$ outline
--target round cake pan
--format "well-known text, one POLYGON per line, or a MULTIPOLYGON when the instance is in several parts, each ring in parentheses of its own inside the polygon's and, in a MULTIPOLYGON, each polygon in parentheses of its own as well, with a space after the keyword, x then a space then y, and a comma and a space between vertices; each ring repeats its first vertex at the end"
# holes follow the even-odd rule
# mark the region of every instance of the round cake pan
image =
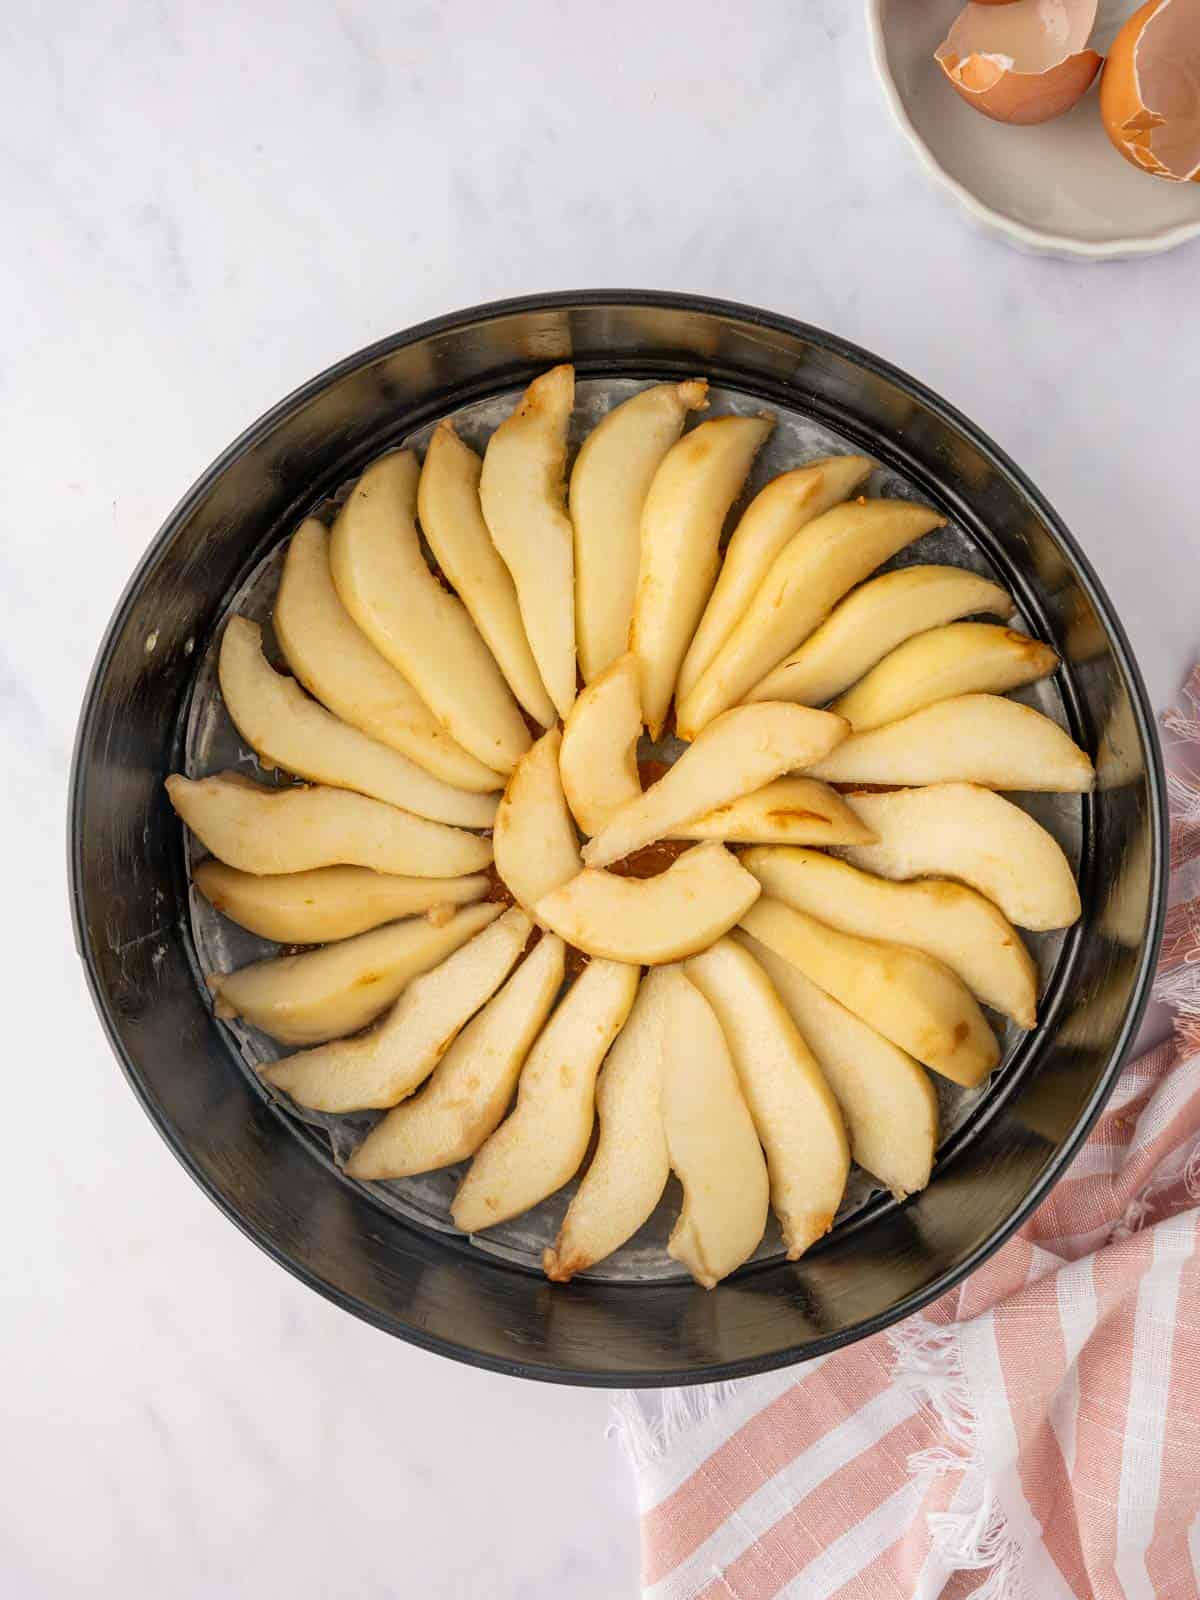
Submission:
POLYGON ((71 784, 69 852, 73 917, 85 974, 116 1055, 151 1119, 201 1186, 248 1235, 307 1284, 377 1326, 429 1349, 502 1372, 569 1383, 655 1386, 733 1378, 803 1360, 879 1331, 955 1285, 1007 1237, 1065 1170, 1112 1087, 1149 995, 1164 913, 1167 829, 1163 774, 1152 713, 1122 626, 1079 546, 1034 486, 979 430, 915 380, 826 332, 754 309, 684 295, 603 291, 542 296, 485 306, 427 323, 361 351, 310 382, 257 422, 216 461, 167 519, 126 588, 98 654, 79 724, 71 784), (652 1282, 600 1277, 551 1286, 525 1261, 482 1248, 382 1201, 340 1174, 322 1132, 298 1121, 264 1094, 198 979, 182 830, 165 797, 163 776, 183 766, 196 675, 231 600, 299 521, 381 452, 450 413, 478 412, 561 360, 573 360, 582 384, 705 374, 716 388, 870 453, 884 472, 945 512, 963 545, 1008 586, 1028 627, 1061 653, 1054 711, 1097 762, 1098 786, 1071 813, 1084 916, 1051 954, 1038 1027, 1010 1048, 992 1086, 942 1149, 929 1188, 903 1205, 877 1195, 799 1262, 760 1259, 710 1293, 676 1277, 652 1282))

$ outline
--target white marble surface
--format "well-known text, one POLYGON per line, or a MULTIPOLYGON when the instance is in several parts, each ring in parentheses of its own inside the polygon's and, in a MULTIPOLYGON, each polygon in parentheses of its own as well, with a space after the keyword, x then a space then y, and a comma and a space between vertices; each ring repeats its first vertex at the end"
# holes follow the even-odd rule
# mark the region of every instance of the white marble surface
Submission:
POLYGON ((1200 339, 1190 312, 1200 253, 1099 269, 1033 261, 972 235, 921 179, 894 134, 870 74, 859 8, 848 0, 762 0, 742 9, 708 0, 478 3, 124 0, 110 5, 12 8, 4 23, 5 93, 0 99, 0 292, 0 714, 4 753, 6 1020, 0 1591, 27 1600, 73 1596, 471 1596, 608 1600, 635 1592, 633 1493, 606 1427, 606 1396, 520 1384, 442 1363, 356 1323, 292 1281, 235 1232, 174 1164, 122 1082, 87 1003, 67 924, 63 866, 63 797, 73 725, 93 650, 128 571, 177 497, 232 436, 293 385, 363 343, 439 311, 525 290, 620 284, 698 290, 757 303, 831 327, 909 368, 976 418, 1031 472, 1077 531, 1122 610, 1157 702, 1168 700, 1200 640, 1197 522, 1191 499, 1200 339))

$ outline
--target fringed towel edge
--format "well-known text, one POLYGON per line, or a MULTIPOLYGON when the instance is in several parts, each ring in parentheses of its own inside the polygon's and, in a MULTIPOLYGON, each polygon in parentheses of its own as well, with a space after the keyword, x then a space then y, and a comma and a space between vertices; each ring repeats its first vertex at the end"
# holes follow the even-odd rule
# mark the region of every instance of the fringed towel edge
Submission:
POLYGON ((973 1592, 977 1600, 1024 1600, 1020 1571, 1024 1554, 1011 1532, 997 1492, 989 1479, 976 1444, 976 1422, 957 1324, 935 1324, 918 1315, 890 1330, 887 1337, 894 1356, 893 1381, 923 1407, 933 1413, 948 1443, 910 1454, 907 1465, 915 1483, 923 1496, 937 1479, 952 1473, 958 1476, 953 1510, 929 1513, 927 1522, 933 1545, 948 1570, 988 1571, 985 1582, 973 1592))

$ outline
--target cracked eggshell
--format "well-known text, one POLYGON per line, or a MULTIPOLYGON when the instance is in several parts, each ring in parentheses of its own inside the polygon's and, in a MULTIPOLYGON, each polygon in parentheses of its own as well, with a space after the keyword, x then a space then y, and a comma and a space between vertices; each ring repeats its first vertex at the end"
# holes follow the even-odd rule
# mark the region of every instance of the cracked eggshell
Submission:
POLYGON ((1106 132, 1115 148, 1130 163, 1151 174, 1174 182, 1200 182, 1200 13, 1193 0, 1149 0, 1126 21, 1112 45, 1100 84, 1100 109, 1106 132))
POLYGON ((1051 120, 1072 108, 1091 85, 1103 61, 1099 53, 1086 47, 1095 22, 1098 0, 1012 0, 1004 6, 977 0, 963 8, 934 57, 952 86, 969 105, 994 120, 1011 124, 1035 124, 1051 120))

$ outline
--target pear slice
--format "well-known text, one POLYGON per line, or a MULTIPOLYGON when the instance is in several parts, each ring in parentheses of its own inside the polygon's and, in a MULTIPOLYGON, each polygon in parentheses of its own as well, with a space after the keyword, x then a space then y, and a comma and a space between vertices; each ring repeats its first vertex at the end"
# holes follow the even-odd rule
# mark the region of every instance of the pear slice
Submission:
POLYGON ((675 829, 672 837, 688 839, 716 839, 731 843, 756 844, 779 844, 788 843, 834 845, 868 842, 870 831, 838 793, 818 780, 786 776, 675 829))
MULTIPOLYGON (((564 790, 579 827, 588 835, 600 832, 622 806, 642 795, 636 752, 641 726, 636 665, 628 653, 599 675, 579 696, 564 729, 559 766, 564 790)), ((814 779, 780 778, 672 829, 670 838, 696 840, 711 839, 733 843, 784 843, 843 844, 867 842, 871 833, 835 791, 814 779)))
POLYGON ((1087 792, 1093 788, 1095 776, 1091 760, 1054 721, 1035 709, 997 695, 968 694, 934 703, 886 726, 853 735, 811 769, 813 775, 832 782, 922 786, 962 780, 998 790, 1069 792, 1087 792))
POLYGON ((927 1186, 934 1158, 938 1129, 938 1099, 928 1073, 916 1060, 866 1024, 773 951, 739 929, 730 936, 745 946, 766 972, 793 1021, 815 1057, 840 1106, 848 1134, 852 1158, 901 1201, 927 1186))
POLYGON ((721 1025, 701 991, 676 968, 666 976, 662 1101, 665 1133, 670 1162, 683 1187, 684 1203, 668 1244, 668 1253, 683 1264, 701 1286, 710 1289, 749 1258, 762 1240, 768 1212, 769 1186, 767 1166, 721 1025))
POLYGON ((643 716, 655 740, 661 736, 680 666, 716 578, 719 564, 719 542, 725 519, 774 423, 774 418, 727 416, 703 422, 675 444, 662 461, 646 497, 642 513, 640 559, 629 645, 638 659, 643 716))
POLYGON ((503 1119, 528 1052, 548 1016, 563 979, 565 947, 555 935, 545 935, 500 989, 460 1032, 421 1092, 389 1111, 353 1153, 345 1169, 350 1176, 365 1180, 394 1179, 441 1168, 471 1157, 503 1119))
POLYGON ((734 708, 713 722, 655 785, 626 803, 582 850, 587 866, 604 866, 655 840, 670 836, 678 827, 757 790, 783 774, 818 762, 846 736, 847 724, 828 713, 783 703, 765 703, 734 708))
POLYGON ((557 715, 544 685, 527 638, 512 577, 493 544, 482 511, 480 497, 481 458, 457 434, 451 421, 445 419, 433 432, 421 471, 418 489, 418 513, 422 530, 442 571, 466 607, 519 703, 544 728, 554 724, 557 715))
POLYGON ((898 884, 862 871, 848 863, 813 850, 790 847, 766 847, 746 850, 740 860, 759 880, 765 894, 849 934, 899 943, 932 955, 956 973, 980 1001, 1000 1011, 1026 1030, 1035 1026, 1038 977, 1036 965, 1012 924, 990 900, 963 885, 938 878, 898 884))
POLYGON ((274 631, 290 670, 303 687, 338 717, 371 738, 391 747, 442 781, 462 789, 487 792, 502 788, 504 779, 457 744, 401 673, 384 658, 351 619, 338 597, 329 569, 329 534, 324 526, 311 517, 300 526, 289 544, 273 614, 274 631))
POLYGON ((596 1151, 571 1201, 554 1245, 543 1253, 543 1268, 552 1281, 565 1282, 614 1252, 637 1232, 658 1206, 670 1172, 662 1112, 661 1089, 664 1013, 662 987, 670 972, 655 968, 642 980, 634 1006, 599 1075, 595 1096, 600 1129, 596 1151))
POLYGON ((559 761, 562 785, 568 804, 580 828, 587 834, 598 834, 623 806, 642 795, 637 759, 637 746, 641 731, 640 691, 636 658, 628 652, 620 656, 589 682, 574 704, 564 726, 559 761))
POLYGON ((232 867, 254 874, 294 873, 336 864, 358 865, 378 872, 435 878, 454 877, 484 868, 492 859, 491 840, 420 817, 353 792, 318 786, 269 787, 257 784, 234 771, 195 780, 172 774, 165 783, 172 806, 187 826, 215 856, 232 867))
POLYGON ((193 868, 192 881, 217 912, 262 937, 282 943, 315 944, 344 939, 396 919, 474 902, 487 894, 490 879, 484 874, 450 878, 421 878, 377 873, 357 866, 330 866, 297 873, 256 875, 234 869, 212 857, 193 868))
POLYGON ((238 730, 264 764, 309 780, 355 791, 436 821, 482 828, 490 827, 497 806, 496 797, 450 787, 394 750, 341 721, 305 694, 296 682, 275 672, 263 655, 261 627, 242 616, 233 616, 227 624, 220 648, 219 681, 227 711, 238 730))
POLYGON ((382 456, 362 474, 336 520, 330 542, 330 572, 343 605, 377 650, 403 674, 455 740, 486 766, 506 774, 532 742, 518 706, 496 662, 461 600, 445 591, 424 561, 415 520, 420 468, 413 452, 403 451, 382 456))
POLYGON ((989 613, 1008 620, 1015 608, 1005 589, 967 569, 937 564, 918 564, 887 572, 860 585, 835 607, 826 620, 792 653, 743 697, 748 701, 777 699, 816 706, 824 705, 864 675, 889 652, 910 637, 965 616, 989 613))
POLYGON ((480 483, 481 509, 496 549, 513 578, 525 632, 548 696, 562 717, 566 717, 576 693, 575 615, 573 529, 565 507, 565 469, 568 429, 574 402, 574 368, 562 363, 531 382, 514 412, 494 431, 485 452, 480 483))
POLYGON ((582 865, 574 825, 567 807, 559 775, 559 753, 562 737, 557 727, 545 733, 515 767, 498 809, 493 836, 496 870, 519 904, 531 911, 545 896, 578 874, 582 865))
POLYGON ((678 960, 706 947, 734 925, 761 892, 756 878, 742 869, 733 855, 717 842, 706 842, 684 852, 659 876, 643 879, 623 877, 601 870, 585 870, 537 903, 534 913, 540 923, 589 955, 653 966, 678 960))
POLYGON ((448 919, 423 917, 397 922, 305 954, 265 959, 228 974, 210 975, 207 981, 214 993, 216 1014, 222 1018, 238 1017, 285 1043, 306 1046, 345 1036, 364 1027, 395 1001, 411 980, 438 964, 500 915, 502 907, 486 903, 466 907, 448 919))
POLYGON ((905 880, 931 875, 960 880, 991 899, 1016 926, 1036 931, 1070 927, 1081 915, 1080 895, 1072 869, 1060 845, 1042 826, 1014 803, 976 784, 944 783, 921 788, 848 795, 846 800, 876 835, 876 842, 851 846, 845 854, 855 865, 888 879, 905 880))
POLYGON ((976 692, 1001 694, 1049 675, 1060 665, 1058 655, 1048 646, 1026 635, 995 624, 960 621, 916 635, 893 651, 829 708, 846 719, 858 734, 895 721, 938 701, 976 692))
POLYGON ((776 558, 734 627, 689 693, 676 704, 676 726, 681 737, 691 739, 719 713, 740 701, 755 685, 818 626, 847 591, 901 549, 946 521, 931 509, 903 500, 859 500, 832 508, 796 534, 776 558))
POLYGON ((973 1087, 989 1075, 1000 1057, 997 1042, 975 1000, 960 979, 940 961, 908 946, 849 935, 781 902, 764 898, 741 918, 744 929, 794 965, 828 994, 922 1063, 962 1086, 973 1087))
POLYGON ((569 504, 574 533, 576 628, 580 668, 585 682, 589 683, 626 651, 640 562, 642 509, 652 480, 667 451, 677 442, 689 412, 705 407, 708 384, 702 379, 675 384, 657 384, 615 407, 590 431, 578 454, 570 479, 569 504))
MULTIPOLYGON (((329 1113, 392 1107, 414 1091, 432 1071, 470 1017, 493 995, 520 957, 532 928, 527 916, 514 907, 485 926, 476 916, 476 930, 468 942, 460 939, 440 961, 427 963, 418 976, 414 974, 390 1012, 377 1027, 357 1038, 339 1038, 264 1067, 263 1076, 302 1106, 329 1113)), ((496 913, 500 908, 489 906, 471 909, 496 913)))
POLYGON ((745 511, 729 542, 718 579, 680 669, 676 688, 677 698, 684 700, 736 625, 779 554, 801 528, 848 497, 869 475, 875 464, 865 456, 847 455, 824 458, 780 475, 769 482, 745 511))
POLYGON ((851 1156, 839 1104, 763 968, 745 948, 726 937, 686 963, 683 971, 713 1008, 729 1048, 745 1100, 766 1155, 772 1206, 779 1220, 789 1259, 796 1259, 830 1230, 845 1190, 851 1156))
POLYGON ((606 961, 592 961, 572 985, 533 1046, 521 1072, 516 1107, 479 1150, 452 1203, 451 1216, 462 1232, 475 1233, 526 1211, 566 1184, 578 1169, 586 1153, 594 1120, 596 1077, 606 1053, 629 1016, 641 977, 637 967, 606 961))

